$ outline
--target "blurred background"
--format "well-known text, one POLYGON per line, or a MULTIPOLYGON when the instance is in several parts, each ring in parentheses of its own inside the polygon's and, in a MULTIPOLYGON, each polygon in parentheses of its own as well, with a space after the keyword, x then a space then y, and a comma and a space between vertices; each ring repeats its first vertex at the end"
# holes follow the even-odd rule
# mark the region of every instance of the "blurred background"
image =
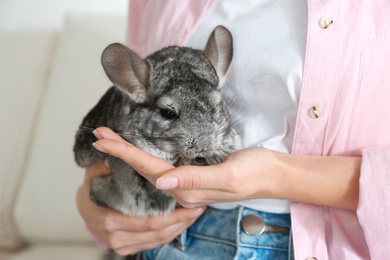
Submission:
POLYGON ((126 29, 127 0, 0 0, 0 137, 0 208, 0 260, 32 260, 99 259, 103 249, 96 246, 88 233, 76 207, 75 194, 83 179, 84 169, 75 166, 72 149, 75 132, 84 116, 111 84, 104 73, 100 63, 100 56, 104 48, 112 42, 124 42, 126 29))
POLYGON ((0 30, 4 31, 23 30, 58 30, 62 28, 64 17, 69 13, 81 13, 85 12, 92 13, 107 13, 126 14, 128 5, 127 0, 0 0, 0 30))

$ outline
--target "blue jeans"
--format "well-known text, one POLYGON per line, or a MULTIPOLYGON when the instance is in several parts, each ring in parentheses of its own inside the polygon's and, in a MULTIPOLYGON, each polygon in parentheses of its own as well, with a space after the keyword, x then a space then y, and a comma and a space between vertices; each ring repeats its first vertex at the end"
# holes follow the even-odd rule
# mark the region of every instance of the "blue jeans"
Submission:
POLYGON ((257 211, 242 207, 230 210, 221 210, 210 208, 187 230, 176 241, 152 250, 143 251, 143 260, 162 259, 208 259, 213 260, 220 259, 224 260, 229 259, 237 260, 242 259, 293 259, 290 243, 290 227, 291 225, 290 214, 274 214, 257 211), (264 233, 256 236, 249 235, 245 233, 242 227, 242 221, 246 216, 251 214, 255 214, 260 216, 264 219, 266 226, 264 233))

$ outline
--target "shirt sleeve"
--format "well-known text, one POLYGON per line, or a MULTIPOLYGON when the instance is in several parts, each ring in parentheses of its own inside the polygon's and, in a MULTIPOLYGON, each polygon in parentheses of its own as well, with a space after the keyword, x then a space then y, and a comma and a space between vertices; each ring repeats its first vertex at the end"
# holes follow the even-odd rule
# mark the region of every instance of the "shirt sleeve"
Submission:
POLYGON ((359 221, 363 229, 368 247, 369 247, 371 259, 385 259, 388 255, 388 247, 390 244, 390 226, 388 221, 390 214, 390 147, 376 147, 363 150, 361 172, 360 180, 359 203, 357 213, 359 221))

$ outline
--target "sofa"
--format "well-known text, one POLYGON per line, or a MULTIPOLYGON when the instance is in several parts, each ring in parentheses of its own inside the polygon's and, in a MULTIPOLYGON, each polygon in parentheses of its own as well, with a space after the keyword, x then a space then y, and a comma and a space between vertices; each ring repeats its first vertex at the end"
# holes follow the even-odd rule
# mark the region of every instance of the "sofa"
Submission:
POLYGON ((59 31, 34 31, 0 32, 0 74, 1 92, 0 113, 1 117, 0 174, 0 260, 25 260, 99 259, 103 251, 94 242, 88 233, 76 207, 75 194, 83 179, 84 169, 77 167, 75 163, 72 150, 75 133, 83 117, 111 84, 104 72, 100 63, 100 56, 104 47, 113 42, 125 42, 126 17, 121 15, 73 13, 66 16, 63 28, 59 31))

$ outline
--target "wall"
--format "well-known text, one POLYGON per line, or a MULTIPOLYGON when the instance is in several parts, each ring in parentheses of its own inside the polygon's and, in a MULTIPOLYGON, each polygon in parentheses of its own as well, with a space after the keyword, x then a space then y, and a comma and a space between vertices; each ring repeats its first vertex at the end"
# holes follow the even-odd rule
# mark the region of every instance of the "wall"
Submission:
POLYGON ((69 12, 90 12, 119 13, 126 14, 127 10, 128 0, 0 0, 0 31, 35 30, 57 30, 61 28, 64 16, 69 12))

